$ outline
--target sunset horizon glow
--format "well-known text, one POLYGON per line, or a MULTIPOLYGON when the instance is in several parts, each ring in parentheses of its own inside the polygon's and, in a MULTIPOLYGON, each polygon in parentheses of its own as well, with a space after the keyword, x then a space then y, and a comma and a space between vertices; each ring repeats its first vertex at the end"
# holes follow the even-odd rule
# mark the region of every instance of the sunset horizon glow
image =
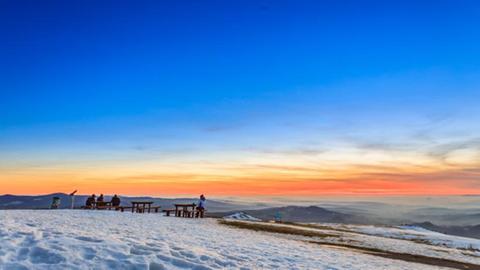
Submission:
POLYGON ((445 1, 437 2, 397 1, 360 3, 356 1, 224 1, 186 1, 181 3, 134 1, 22 1, 3 1, 0 5, 0 119, 0 194, 36 195, 77 190, 81 193, 164 196, 196 195, 221 196, 359 196, 480 195, 480 3, 445 1))

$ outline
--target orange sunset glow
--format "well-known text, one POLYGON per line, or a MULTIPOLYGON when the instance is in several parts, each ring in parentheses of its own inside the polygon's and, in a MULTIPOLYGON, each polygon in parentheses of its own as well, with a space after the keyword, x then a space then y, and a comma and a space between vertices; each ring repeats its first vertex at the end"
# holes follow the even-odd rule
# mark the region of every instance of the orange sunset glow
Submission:
POLYGON ((4 190, 14 194, 40 194, 77 189, 86 193, 119 193, 127 195, 165 195, 170 196, 178 194, 189 195, 203 193, 216 196, 289 195, 295 196, 348 195, 446 195, 472 194, 478 192, 479 187, 477 181, 480 171, 475 163, 470 162, 471 157, 456 157, 456 163, 451 159, 450 163, 442 163, 438 160, 417 154, 416 162, 410 161, 411 153, 379 154, 370 149, 370 159, 357 164, 344 164, 344 162, 362 159, 358 157, 329 153, 288 156, 284 154, 277 155, 263 154, 252 157, 238 152, 235 156, 244 156, 242 161, 237 159, 221 164, 213 161, 168 163, 154 160, 142 161, 103 162, 83 166, 60 167, 46 164, 38 167, 4 168, 0 179, 4 190), (342 159, 335 161, 335 156, 342 159), (398 164, 387 166, 381 164, 398 164))

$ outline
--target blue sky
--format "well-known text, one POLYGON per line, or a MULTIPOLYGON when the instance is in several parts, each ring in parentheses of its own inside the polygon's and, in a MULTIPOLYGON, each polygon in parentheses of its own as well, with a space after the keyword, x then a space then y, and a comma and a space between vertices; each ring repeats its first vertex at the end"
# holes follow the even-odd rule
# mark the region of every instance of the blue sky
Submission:
POLYGON ((26 160, 28 164, 42 164, 46 159, 53 163, 66 159, 73 165, 80 159, 112 159, 127 155, 134 158, 183 154, 183 161, 211 154, 232 151, 263 153, 271 151, 300 152, 334 150, 338 147, 412 150, 421 146, 428 153, 446 144, 476 141, 480 126, 479 91, 480 37, 480 4, 474 1, 8 1, 0 3, 0 151, 9 168, 26 160))

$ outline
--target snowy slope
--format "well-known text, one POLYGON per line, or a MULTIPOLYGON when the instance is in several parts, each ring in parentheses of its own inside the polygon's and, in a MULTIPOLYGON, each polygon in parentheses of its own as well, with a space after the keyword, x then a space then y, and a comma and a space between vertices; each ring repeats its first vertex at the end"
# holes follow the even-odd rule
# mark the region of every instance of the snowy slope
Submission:
POLYGON ((420 241, 434 245, 464 249, 476 250, 480 257, 480 240, 476 239, 449 235, 431 231, 420 227, 414 226, 385 227, 373 226, 363 226, 347 225, 350 229, 370 235, 376 235, 391 238, 413 240, 420 241))
MULTIPOLYGON (((342 245, 346 244, 351 247, 365 248, 370 249, 376 249, 388 252, 426 256, 430 258, 444 259, 458 262, 471 263, 476 265, 474 269, 480 269, 480 249, 476 249, 480 244, 480 240, 476 239, 453 236, 430 231, 423 229, 417 229, 422 233, 414 233, 410 228, 357 225, 334 224, 324 223, 310 223, 308 224, 269 224, 270 226, 283 227, 288 227, 332 235, 337 236, 318 240, 317 242, 342 245)), ((303 237, 287 235, 279 235, 278 237, 301 240, 303 237)), ((302 239, 308 241, 311 240, 307 237, 302 239)), ((256 224, 250 222, 245 223, 256 224)))
MULTIPOLYGON (((325 247, 274 234, 232 228, 220 224, 214 219, 187 219, 171 217, 164 217, 159 214, 136 214, 128 212, 73 210, 20 210, 16 211, 2 210, 0 214, 0 269, 163 269, 343 269, 441 269, 436 267, 384 258, 332 247, 325 247)), ((388 239, 392 241, 403 241, 394 239, 388 239)))
POLYGON ((239 212, 223 217, 225 219, 237 220, 250 221, 261 221, 260 219, 253 217, 243 212, 239 212))

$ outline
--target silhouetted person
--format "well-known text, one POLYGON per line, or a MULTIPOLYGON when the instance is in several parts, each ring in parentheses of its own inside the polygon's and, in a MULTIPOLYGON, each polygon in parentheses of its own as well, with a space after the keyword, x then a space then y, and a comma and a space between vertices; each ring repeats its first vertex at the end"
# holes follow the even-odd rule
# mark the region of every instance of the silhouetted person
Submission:
POLYGON ((202 218, 204 217, 204 213, 206 208, 206 199, 204 195, 202 194, 200 197, 199 201, 198 201, 196 209, 197 209, 196 217, 199 218, 199 217, 202 218))
POLYGON ((112 206, 115 207, 121 206, 120 205, 121 202, 119 197, 116 194, 112 197, 111 202, 112 206))
POLYGON ((101 195, 97 198, 97 207, 100 206, 104 206, 104 198, 103 194, 99 194, 101 195))
POLYGON ((96 198, 95 194, 92 194, 91 196, 87 198, 86 203, 86 208, 92 208, 94 206, 95 202, 95 196, 96 198))
POLYGON ((60 198, 58 197, 53 197, 52 200, 51 209, 58 209, 60 205, 60 198))

